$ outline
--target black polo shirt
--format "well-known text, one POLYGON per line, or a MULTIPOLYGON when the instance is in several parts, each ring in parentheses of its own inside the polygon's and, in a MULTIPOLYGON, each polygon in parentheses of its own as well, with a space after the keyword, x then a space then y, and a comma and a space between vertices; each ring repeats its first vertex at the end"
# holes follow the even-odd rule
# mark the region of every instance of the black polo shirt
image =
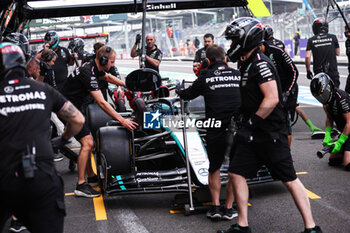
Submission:
POLYGON ((273 62, 276 68, 281 81, 282 92, 286 92, 291 91, 295 84, 296 84, 298 76, 298 70, 294 63, 287 53, 282 49, 278 47, 273 45, 269 45, 266 43, 264 43, 265 47, 265 52, 264 54, 270 58, 273 62))
POLYGON ((322 72, 325 72, 330 75, 334 74, 338 74, 337 63, 336 53, 336 49, 340 47, 337 39, 335 35, 330 34, 326 33, 320 33, 308 39, 306 51, 312 51, 313 59, 313 70, 315 74, 322 72))
POLYGON ((278 92, 280 101, 268 117, 264 119, 261 125, 259 125, 260 133, 267 133, 276 138, 276 135, 271 135, 274 133, 278 133, 287 134, 286 122, 287 116, 282 104, 282 100, 280 80, 275 67, 271 60, 258 49, 256 49, 246 61, 242 62, 240 69, 242 78, 240 83, 241 93, 241 113, 246 121, 256 113, 263 100, 264 96, 260 89, 261 84, 275 80, 277 83, 278 92))
POLYGON ((350 39, 348 39, 345 41, 346 53, 348 60, 348 71, 350 74, 350 39))
POLYGON ((62 95, 47 84, 35 81, 24 77, 24 70, 17 70, 11 74, 9 78, 0 82, 0 173, 0 178, 10 170, 20 165, 23 153, 27 151, 27 144, 30 149, 35 146, 36 154, 36 158, 40 158, 44 160, 53 161, 53 152, 50 140, 51 135, 50 124, 51 112, 59 112, 67 101, 62 95))
POLYGON ((227 125, 231 117, 237 112, 241 102, 240 97, 239 83, 241 78, 239 71, 231 68, 224 62, 217 62, 209 66, 208 70, 203 70, 198 78, 193 83, 190 87, 180 92, 181 98, 188 100, 196 98, 200 95, 204 96, 206 114, 206 118, 214 118, 222 121, 222 125, 227 125))
POLYGON ((196 51, 195 55, 194 62, 198 62, 201 63, 204 59, 205 61, 206 55, 206 48, 204 47, 196 51))
POLYGON ((349 113, 350 111, 350 97, 348 93, 344 91, 337 88, 336 87, 331 100, 326 106, 327 112, 329 113, 336 124, 337 128, 341 131, 343 131, 344 127, 345 127, 346 121, 343 115, 345 113, 349 113))
POLYGON ((283 42, 282 41, 277 39, 273 37, 271 37, 265 41, 268 45, 272 45, 277 47, 283 50, 285 50, 285 46, 283 42))
POLYGON ((64 84, 67 79, 68 73, 68 65, 71 58, 71 56, 67 48, 66 48, 59 46, 58 47, 56 51, 55 51, 57 55, 57 58, 52 68, 54 68, 53 69, 55 73, 55 79, 58 90, 60 90, 63 88, 64 84))
POLYGON ((85 63, 80 67, 75 70, 68 78, 62 90, 62 92, 79 110, 83 111, 82 107, 85 102, 85 98, 90 95, 90 91, 94 91, 99 90, 98 81, 98 77, 106 75, 104 71, 98 71, 95 61, 85 63))
MULTIPOLYGON (((162 57, 163 55, 160 49, 158 49, 157 45, 155 45, 155 49, 151 50, 146 50, 146 55, 161 62, 162 61, 162 57)), ((158 73, 159 71, 159 66, 155 66, 151 64, 151 63, 146 60, 145 62, 145 66, 146 68, 150 68, 156 70, 158 73)))

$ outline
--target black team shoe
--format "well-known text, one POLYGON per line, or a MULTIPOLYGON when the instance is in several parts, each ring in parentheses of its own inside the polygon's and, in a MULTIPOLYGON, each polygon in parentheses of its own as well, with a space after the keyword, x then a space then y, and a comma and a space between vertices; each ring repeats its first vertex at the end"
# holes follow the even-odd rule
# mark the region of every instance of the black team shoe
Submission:
POLYGON ((320 227, 318 226, 313 227, 315 228, 305 228, 304 232, 301 233, 322 233, 322 231, 320 227))
POLYGON ((18 220, 15 220, 11 219, 11 221, 9 231, 12 232, 21 232, 27 229, 26 227, 21 224, 18 220))
POLYGON ((237 224, 233 224, 235 225, 231 225, 231 227, 227 230, 218 230, 217 233, 251 233, 251 229, 248 227, 242 227, 237 224))
POLYGON ((74 192, 76 196, 85 197, 96 197, 100 196, 100 192, 97 191, 92 188, 88 183, 85 182, 79 185, 78 183, 74 192))
POLYGON ((238 214, 238 213, 236 209, 234 208, 229 208, 231 209, 224 208, 223 211, 222 219, 227 220, 231 220, 239 215, 238 214))
POLYGON ((220 206, 211 206, 209 210, 206 214, 207 217, 213 220, 218 220, 222 218, 222 212, 220 210, 220 206))
POLYGON ((62 161, 64 157, 62 157, 64 156, 58 153, 56 154, 55 152, 54 157, 54 162, 62 161))
POLYGON ((341 166, 343 162, 343 160, 340 156, 340 158, 329 158, 329 160, 328 165, 331 166, 341 166))
POLYGON ((350 171, 350 163, 345 166, 344 167, 345 171, 350 171))

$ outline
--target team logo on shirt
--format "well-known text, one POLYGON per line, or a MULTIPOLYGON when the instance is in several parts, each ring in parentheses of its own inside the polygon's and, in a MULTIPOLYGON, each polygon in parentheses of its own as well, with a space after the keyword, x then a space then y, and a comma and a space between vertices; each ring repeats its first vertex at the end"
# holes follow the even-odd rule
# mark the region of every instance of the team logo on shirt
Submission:
POLYGON ((8 86, 4 87, 5 94, 6 93, 12 93, 14 90, 15 89, 11 86, 8 86))
POLYGON ((216 71, 215 69, 214 74, 217 76, 221 75, 221 71, 217 70, 216 71))
POLYGON ((65 52, 61 49, 60 48, 60 53, 63 59, 67 59, 65 58, 67 57, 65 52))

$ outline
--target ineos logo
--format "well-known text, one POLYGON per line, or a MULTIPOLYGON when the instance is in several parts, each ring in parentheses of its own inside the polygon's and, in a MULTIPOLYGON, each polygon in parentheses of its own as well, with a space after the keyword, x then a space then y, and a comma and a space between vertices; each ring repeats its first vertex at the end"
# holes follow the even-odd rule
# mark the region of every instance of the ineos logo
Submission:
POLYGON ((208 176, 208 169, 204 168, 202 168, 198 170, 198 174, 202 176, 208 176))
POLYGON ((4 86, 4 91, 7 93, 12 93, 14 90, 15 89, 11 86, 6 86, 5 88, 4 86))

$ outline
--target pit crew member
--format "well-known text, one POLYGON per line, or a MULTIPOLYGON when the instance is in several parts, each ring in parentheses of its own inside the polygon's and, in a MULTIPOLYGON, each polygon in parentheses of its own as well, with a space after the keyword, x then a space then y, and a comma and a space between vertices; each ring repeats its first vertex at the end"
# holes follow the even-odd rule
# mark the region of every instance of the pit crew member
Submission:
MULTIPOLYGON (((155 43, 156 41, 155 36, 152 34, 147 34, 146 37, 146 49, 145 66, 146 68, 150 68, 155 70, 159 73, 159 68, 162 58, 163 55, 161 51, 157 46, 155 43)), ((131 51, 130 56, 134 58, 134 57, 141 56, 141 50, 138 50, 137 47, 141 40, 141 36, 139 33, 136 37, 136 40, 134 46, 133 46, 131 51)))
POLYGON ((350 32, 348 26, 349 26, 350 28, 350 24, 349 22, 347 27, 346 25, 345 27, 345 31, 344 33, 347 39, 346 39, 345 43, 346 53, 348 60, 348 75, 346 83, 345 90, 348 93, 350 93, 350 32))
POLYGON ((272 61, 261 52, 258 47, 263 42, 264 32, 262 25, 258 20, 253 18, 243 17, 235 20, 226 28, 225 37, 232 41, 231 46, 227 53, 231 61, 236 62, 239 58, 241 62, 240 70, 241 76, 240 88, 242 101, 240 110, 241 118, 241 126, 238 130, 235 136, 236 141, 233 158, 230 164, 229 171, 229 175, 233 182, 234 191, 238 210, 238 221, 227 230, 219 230, 217 233, 252 232, 248 225, 248 203, 249 193, 246 178, 251 178, 256 176, 258 170, 264 162, 273 176, 281 180, 291 193, 300 212, 303 218, 305 226, 305 232, 322 232, 320 228, 316 226, 312 216, 310 204, 305 188, 296 175, 288 143, 287 133, 286 114, 282 104, 282 95, 280 81, 275 67, 272 61))
POLYGON ((42 233, 47 232, 62 233, 65 213, 63 181, 57 173, 53 161, 53 151, 52 147, 61 145, 81 130, 84 120, 82 114, 58 92, 48 85, 25 78, 25 59, 22 50, 16 45, 9 43, 0 43, 0 146, 1 150, 0 165, 0 191, 1 195, 0 202, 0 232, 10 213, 13 214, 32 232, 42 233), (56 138, 50 143, 50 122, 51 112, 55 112, 62 118, 68 122, 61 137, 56 138))
POLYGON ((201 68, 207 68, 208 66, 206 58, 206 49, 210 46, 214 44, 214 36, 210 33, 206 33, 203 37, 204 43, 204 47, 196 51, 195 56, 193 63, 193 70, 196 75, 199 76, 201 68))
POLYGON ((327 73, 334 83, 335 87, 339 88, 340 83, 339 79, 339 75, 337 65, 337 60, 336 56, 340 56, 340 50, 338 41, 336 36, 332 34, 328 34, 328 22, 324 19, 315 19, 312 25, 314 36, 308 39, 305 57, 305 63, 307 74, 307 78, 311 80, 313 76, 313 74, 310 69, 311 59, 311 53, 313 57, 313 70, 315 75, 322 72, 327 73))
POLYGON ((53 50, 57 55, 57 59, 53 67, 53 68, 55 75, 56 84, 59 91, 62 89, 64 84, 67 79, 68 73, 68 65, 70 66, 74 65, 74 57, 77 57, 77 54, 73 53, 72 55, 68 50, 69 49, 59 46, 60 39, 56 31, 49 31, 45 34, 44 41, 44 48, 48 48, 53 50))
POLYGON ((272 25, 266 25, 264 28, 264 38, 265 42, 269 45, 275 46, 281 49, 287 53, 289 57, 289 55, 290 55, 284 44, 281 40, 279 40, 274 37, 273 36, 274 32, 272 27, 270 26, 272 25))
MULTIPOLYGON (((62 90, 63 94, 79 109, 83 112, 86 112, 82 109, 86 96, 91 95, 99 106, 114 119, 118 121, 129 130, 134 130, 138 124, 132 120, 123 118, 112 108, 110 104, 106 102, 99 88, 97 79, 102 78, 108 81, 110 77, 106 72, 114 65, 116 54, 114 50, 110 47, 104 46, 99 49, 95 60, 85 63, 74 71, 73 74, 69 76, 62 90)), ((93 139, 90 130, 86 124, 84 124, 83 128, 75 137, 81 144, 78 160, 78 180, 76 188, 74 192, 77 196, 90 197, 95 197, 101 194, 95 190, 89 185, 97 185, 98 180, 92 169, 90 159, 90 155, 93 144, 93 139), (85 179, 85 172, 87 172, 88 178, 88 183, 85 179)))
POLYGON ((326 133, 323 141, 323 145, 333 146, 334 147, 331 152, 331 156, 329 158, 329 165, 334 166, 343 164, 346 171, 350 171, 350 140, 348 140, 350 132, 350 97, 346 92, 335 87, 332 80, 326 73, 320 73, 315 75, 310 84, 311 92, 316 99, 321 103, 322 103, 327 116, 326 121, 326 133), (332 129, 334 122, 338 129, 342 132, 337 141, 333 141, 331 134, 332 129))
POLYGON ((210 209, 207 213, 207 217, 213 219, 219 219, 221 218, 229 220, 237 216, 237 212, 232 206, 234 199, 231 179, 227 185, 226 202, 222 212, 220 208, 220 191, 221 187, 220 174, 220 168, 224 159, 227 146, 226 136, 226 132, 232 116, 237 113, 240 105, 240 96, 239 87, 240 75, 239 71, 231 68, 226 63, 224 48, 214 44, 206 50, 207 61, 209 65, 208 70, 202 70, 200 75, 189 88, 182 91, 178 85, 176 91, 181 98, 186 100, 190 100, 202 95, 204 96, 206 115, 207 119, 214 118, 221 121, 222 123, 220 128, 208 128, 206 138, 209 161, 209 187, 212 199, 212 205, 210 209))

